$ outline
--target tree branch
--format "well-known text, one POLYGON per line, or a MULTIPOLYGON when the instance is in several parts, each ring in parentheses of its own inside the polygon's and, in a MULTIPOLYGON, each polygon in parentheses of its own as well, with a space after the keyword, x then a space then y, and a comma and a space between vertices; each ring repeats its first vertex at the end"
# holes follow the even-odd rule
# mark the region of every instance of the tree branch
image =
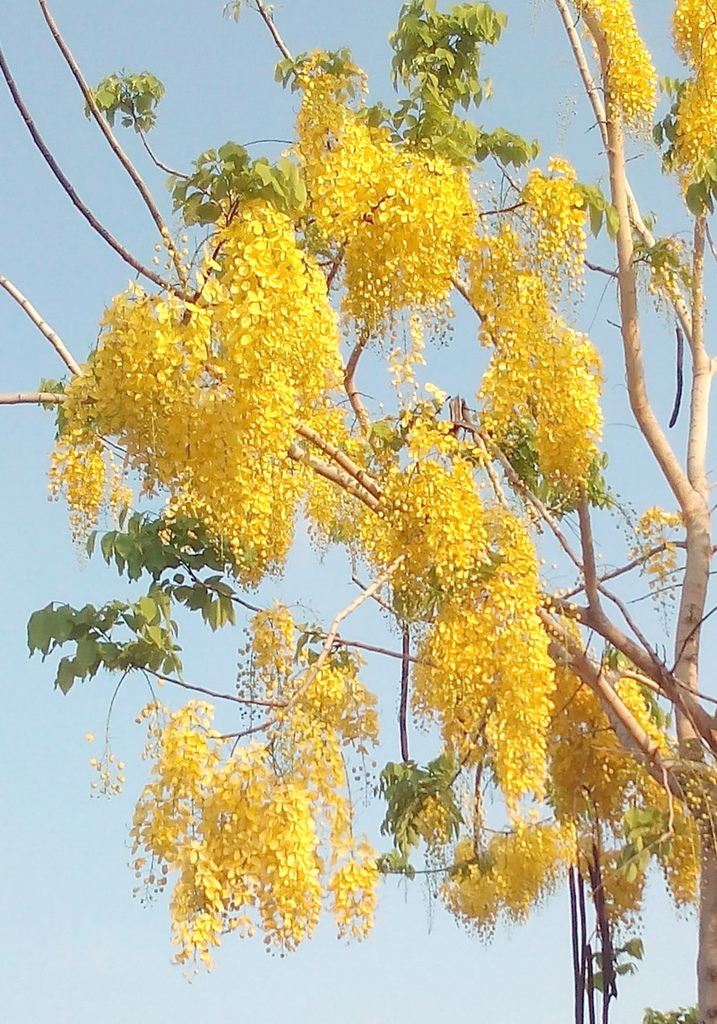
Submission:
POLYGON ((139 274, 151 281, 159 287, 184 299, 183 293, 138 260, 113 237, 82 201, 43 140, 16 86, 3 53, 0 48, 0 70, 5 80, 13 100, 37 148, 57 180, 75 207, 90 225, 119 256, 139 274))
POLYGON ((16 392, 18 393, 0 394, 0 405, 33 404, 37 405, 50 404, 60 404, 64 399, 65 395, 49 392, 16 392))
POLYGON ((352 494, 373 511, 378 511, 380 502, 355 481, 352 477, 336 466, 331 466, 309 455, 296 444, 292 444, 287 453, 288 457, 297 462, 304 463, 319 475, 336 484, 348 493, 352 494))
POLYGON ((355 374, 358 362, 368 342, 368 335, 363 335, 356 344, 347 363, 344 375, 344 387, 351 406, 363 431, 368 434, 370 426, 368 415, 355 385, 355 374))
POLYGON ((174 245, 168 228, 148 188, 131 161, 118 142, 107 121, 99 110, 92 91, 88 86, 74 57, 59 31, 45 0, 38 0, 41 11, 51 33, 60 51, 77 83, 90 112, 113 152, 135 185, 147 208, 169 252, 182 286, 186 291, 187 283, 187 272, 174 245))
POLYGON ((261 0, 255 0, 256 9, 265 23, 278 49, 287 60, 293 60, 291 53, 281 37, 277 29, 271 13, 261 0))
POLYGON ((5 277, 0 274, 0 286, 16 301, 38 329, 50 343, 70 371, 77 376, 81 373, 81 368, 64 344, 60 337, 47 323, 20 290, 5 277))
POLYGON ((297 427, 297 434, 317 447, 322 451, 333 461, 344 470, 374 498, 379 499, 382 492, 374 480, 343 451, 325 439, 313 429, 300 423, 297 427))

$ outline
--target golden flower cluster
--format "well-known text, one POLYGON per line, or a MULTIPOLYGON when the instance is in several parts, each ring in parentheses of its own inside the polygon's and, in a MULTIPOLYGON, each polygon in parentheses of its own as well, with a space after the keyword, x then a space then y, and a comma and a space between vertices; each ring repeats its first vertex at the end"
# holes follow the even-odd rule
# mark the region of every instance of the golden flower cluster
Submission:
POLYGON ((347 656, 338 666, 329 660, 305 688, 306 654, 296 659, 296 631, 288 609, 278 606, 254 619, 249 654, 251 693, 273 706, 276 720, 261 743, 252 739, 243 747, 213 728, 213 707, 195 700, 172 714, 153 705, 144 716, 149 719, 148 757, 153 761, 151 779, 138 800, 131 831, 137 874, 148 869, 147 884, 177 873, 171 904, 174 937, 180 963, 195 958, 208 966, 224 932, 233 929, 250 936, 258 926, 269 943, 290 950, 312 934, 326 904, 333 910, 340 934, 363 938, 372 925, 378 878, 375 852, 367 841, 353 836, 353 814, 346 787, 345 746, 361 752, 378 737, 375 700, 355 678, 359 662, 347 656))
POLYGON ((546 734, 553 705, 554 667, 548 652, 548 637, 536 612, 541 602, 534 546, 523 524, 503 508, 492 512, 490 524, 496 555, 492 570, 481 580, 476 579, 469 593, 444 602, 419 649, 419 660, 414 673, 414 709, 423 720, 438 720, 447 745, 456 751, 461 763, 470 764, 480 758, 484 739, 490 749, 493 772, 511 811, 517 811, 519 801, 527 795, 543 798, 546 778, 546 734))
POLYGON ((671 534, 683 526, 683 518, 680 513, 669 512, 657 506, 651 506, 641 516, 636 527, 638 542, 631 551, 631 557, 644 559, 644 564, 651 587, 663 587, 678 568, 677 549, 675 541, 671 534))
POLYGON ((485 938, 491 938, 498 922, 523 923, 533 908, 539 905, 564 882, 566 868, 575 860, 576 842, 575 829, 569 824, 539 824, 521 823, 513 833, 493 835, 484 852, 488 867, 476 862, 471 842, 466 839, 460 840, 456 852, 457 863, 466 862, 466 869, 454 874, 442 887, 441 894, 447 906, 464 925, 485 938))
POLYGON ((657 76, 649 53, 638 32, 631 0, 576 0, 577 8, 594 17, 605 38, 609 50, 608 79, 610 98, 622 114, 627 123, 640 126, 652 124, 656 101, 657 76))
POLYGON ((531 224, 536 234, 534 254, 543 279, 557 295, 564 288, 573 289, 582 285, 584 276, 584 256, 586 248, 586 235, 585 231, 586 213, 584 197, 575 186, 576 172, 565 159, 553 158, 548 165, 548 176, 536 169, 530 171, 520 197, 526 204, 531 224))
POLYGON ((83 375, 71 383, 65 403, 69 429, 61 440, 53 464, 52 489, 63 488, 74 515, 85 526, 96 520, 100 501, 103 459, 96 434, 113 435, 125 450, 127 466, 141 474, 145 491, 163 490, 170 494, 169 513, 197 516, 216 535, 227 540, 247 582, 255 582, 282 563, 291 542, 297 503, 309 484, 309 473, 287 459, 298 420, 319 427, 328 415, 334 425, 339 414, 327 412, 327 396, 341 378, 337 317, 328 304, 324 276, 297 246, 291 221, 266 202, 255 202, 245 206, 215 240, 220 258, 205 263, 202 290, 195 304, 146 294, 135 285, 116 299, 105 315, 102 338, 83 375))
POLYGON ((696 162, 717 146, 717 30, 714 7, 710 0, 677 0, 673 17, 673 32, 677 51, 690 67, 694 77, 686 84, 681 96, 677 119, 676 152, 686 181, 696 162))
MULTIPOLYGON (((495 350, 482 382, 479 397, 484 402, 482 427, 500 443, 521 424, 532 424, 539 463, 545 477, 569 490, 583 486, 598 452, 597 444, 602 432, 602 416, 599 404, 601 380, 599 356, 587 337, 567 325, 555 312, 544 277, 536 268, 514 229, 506 225, 497 234, 481 236, 471 267, 470 296, 481 317, 480 339, 495 350)), ((566 222, 572 217, 573 201, 567 192, 566 222)), ((566 242, 561 238, 559 251, 564 253, 566 242)), ((547 246, 549 235, 547 231, 542 237, 547 246)))
POLYGON ((362 121, 342 98, 342 79, 329 74, 313 73, 307 68, 302 76, 303 98, 297 125, 297 152, 303 165, 311 214, 322 238, 340 248, 345 264, 343 310, 362 333, 377 333, 402 310, 432 310, 441 307, 449 293, 458 262, 472 247, 476 213, 465 170, 454 167, 443 158, 392 145, 386 130, 373 128, 362 121))

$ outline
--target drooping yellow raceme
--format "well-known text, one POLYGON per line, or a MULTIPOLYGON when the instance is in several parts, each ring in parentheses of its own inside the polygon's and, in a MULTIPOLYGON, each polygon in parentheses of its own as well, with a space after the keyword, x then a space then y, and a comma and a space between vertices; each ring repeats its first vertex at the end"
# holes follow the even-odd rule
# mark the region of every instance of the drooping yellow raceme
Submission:
POLYGON ((529 172, 527 182, 521 193, 521 199, 526 205, 531 224, 536 234, 534 254, 542 278, 555 296, 566 290, 580 288, 583 282, 586 239, 585 227, 586 213, 584 198, 575 186, 576 174, 571 165, 563 159, 553 158, 548 165, 548 176, 534 168, 529 172))
POLYGON ((679 104, 675 145, 678 158, 686 183, 696 162, 717 146, 717 30, 714 6, 711 0, 677 0, 673 17, 673 33, 677 51, 692 70, 693 78, 685 85, 679 104))
POLYGON ((308 70, 301 77, 303 96, 297 127, 297 152, 303 164, 311 213, 322 238, 338 247, 345 262, 343 310, 361 333, 374 334, 391 322, 401 310, 439 310, 447 299, 459 260, 471 251, 476 217, 467 174, 441 158, 407 148, 395 148, 385 130, 368 127, 343 100, 341 78, 308 70))
POLYGON ((442 885, 441 894, 450 911, 468 928, 485 938, 491 938, 498 922, 521 923, 527 919, 531 910, 538 906, 564 882, 567 867, 574 862, 576 853, 576 837, 574 828, 568 823, 562 825, 520 823, 513 833, 493 836, 483 851, 485 863, 475 863, 475 854, 471 840, 461 839, 456 850, 456 863, 466 862, 465 870, 454 874, 442 885))
POLYGON ((148 295, 135 286, 117 298, 106 313, 102 338, 83 375, 70 384, 65 409, 70 429, 59 444, 52 487, 64 487, 72 510, 91 524, 98 514, 98 485, 87 487, 88 474, 98 474, 96 433, 114 436, 126 451, 128 466, 141 474, 145 490, 169 492, 169 513, 195 516, 230 545, 246 581, 255 582, 282 564, 291 542, 297 503, 309 484, 306 469, 287 460, 298 420, 319 428, 327 415, 335 427, 338 413, 327 408, 327 397, 339 382, 341 369, 337 320, 327 301, 325 279, 313 262, 297 246, 290 219, 265 202, 254 202, 243 208, 215 239, 221 255, 205 267, 205 283, 196 304, 148 295), (88 454, 69 456, 70 448, 88 454))
POLYGON ((492 769, 510 810, 517 811, 519 801, 530 794, 541 800, 545 792, 547 728, 553 706, 554 666, 548 652, 548 638, 537 613, 541 600, 535 552, 524 525, 504 509, 493 511, 491 528, 496 554, 493 570, 457 600, 447 599, 418 650, 419 660, 414 673, 414 709, 423 720, 439 722, 444 738, 462 763, 470 764, 481 758, 484 742, 490 747, 492 769))
POLYGON ((479 399, 483 401, 482 427, 500 444, 514 434, 518 426, 529 425, 534 435, 540 469, 547 478, 570 492, 583 486, 598 452, 597 444, 602 433, 602 416, 599 404, 601 380, 599 355, 586 336, 574 330, 554 311, 544 277, 532 267, 530 257, 512 228, 504 225, 496 235, 481 237, 471 266, 470 295, 481 316, 480 339, 495 350, 481 384, 479 399))
POLYGON ((628 124, 643 126, 652 124, 656 101, 657 76, 649 53, 638 32, 631 0, 575 0, 575 5, 579 11, 592 15, 603 33, 609 50, 608 67, 608 82, 611 99, 628 124))
POLYGON ((333 911, 341 935, 363 937, 372 925, 378 879, 375 851, 365 839, 353 835, 353 811, 347 794, 345 748, 363 752, 378 739, 375 700, 355 678, 360 662, 351 656, 327 661, 306 687, 307 655, 296 657, 296 630, 287 608, 277 606, 253 620, 248 655, 249 672, 239 692, 277 705, 267 713, 275 716, 264 741, 236 747, 233 737, 223 737, 213 728, 211 706, 195 701, 173 713, 151 708, 149 756, 153 763, 151 777, 138 802, 132 826, 136 871, 150 885, 162 887, 173 873, 177 875, 171 905, 174 938, 180 963, 195 958, 209 966, 222 934, 231 929, 250 936, 258 926, 269 943, 290 950, 313 933, 325 905, 333 911))

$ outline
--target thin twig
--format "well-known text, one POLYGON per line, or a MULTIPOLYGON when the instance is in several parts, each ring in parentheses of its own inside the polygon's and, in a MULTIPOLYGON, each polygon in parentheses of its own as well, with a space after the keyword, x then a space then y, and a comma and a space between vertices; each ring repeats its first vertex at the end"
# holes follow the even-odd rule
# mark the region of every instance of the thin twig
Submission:
POLYGON ((13 100, 37 148, 57 180, 75 207, 90 225, 119 256, 139 274, 150 280, 163 290, 171 292, 183 300, 183 294, 154 271, 140 262, 111 235, 80 198, 43 140, 17 88, 3 53, 0 48, 0 70, 5 80, 13 100))
POLYGON ((293 60, 291 53, 281 37, 277 29, 272 16, 269 10, 261 0, 255 0, 256 9, 262 18, 270 32, 275 43, 286 60, 293 60))
POLYGON ((148 188, 131 161, 118 142, 106 118, 102 115, 92 91, 87 84, 73 55, 62 36, 47 6, 46 0, 38 0, 41 11, 51 33, 81 92, 87 107, 113 152, 133 182, 146 206, 169 252, 182 286, 185 290, 188 282, 187 271, 172 240, 170 232, 148 188))
POLYGON ((340 612, 335 617, 327 634, 318 657, 306 672, 304 680, 294 694, 285 704, 280 715, 275 715, 254 727, 237 733, 227 734, 224 738, 234 738, 238 740, 259 732, 263 732, 282 721, 284 715, 304 697, 330 654, 338 633, 339 625, 388 581, 406 557, 403 553, 365 590, 340 612))
POLYGON ((190 177, 190 175, 172 168, 164 163, 157 157, 147 141, 146 133, 140 129, 136 129, 145 150, 156 167, 169 175, 186 180, 190 177))
POLYGON ((135 667, 147 672, 160 681, 166 683, 215 698, 245 705, 254 705, 271 708, 284 708, 288 702, 271 701, 249 698, 244 698, 234 695, 188 683, 175 677, 168 676, 143 665, 136 665, 135 667))
POLYGON ((609 269, 593 263, 584 258, 583 262, 586 267, 591 270, 608 276, 612 278, 617 279, 619 275, 618 275, 617 271, 609 269))
POLYGON ((50 343, 70 371, 77 376, 81 373, 81 368, 69 351, 60 337, 47 323, 24 295, 15 285, 2 275, 0 275, 0 286, 16 301, 38 329, 50 343))

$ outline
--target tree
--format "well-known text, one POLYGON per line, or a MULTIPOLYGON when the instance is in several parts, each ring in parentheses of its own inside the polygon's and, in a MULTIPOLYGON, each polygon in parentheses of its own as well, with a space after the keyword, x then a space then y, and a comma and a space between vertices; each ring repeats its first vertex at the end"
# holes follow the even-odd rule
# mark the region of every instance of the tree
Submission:
MULTIPOLYGON (((296 141, 275 164, 232 142, 200 155, 191 172, 170 172, 173 205, 186 233, 178 240, 112 131, 117 117, 147 143, 163 88, 152 74, 121 74, 89 88, 43 1, 38 3, 95 121, 146 203, 167 259, 163 269, 135 258, 77 197, 35 126, 2 56, 0 69, 38 149, 82 215, 140 277, 107 308, 97 348, 82 366, 14 284, 0 280, 62 357, 72 378, 3 399, 55 406, 59 423, 50 484, 67 498, 74 532, 130 579, 149 581, 143 597, 79 609, 53 603, 29 620, 29 648, 46 656, 67 645, 55 682, 64 693, 101 670, 147 677, 196 695, 176 711, 154 699, 139 714, 148 723, 151 778, 138 803, 132 830, 136 871, 150 889, 173 881, 172 918, 179 959, 208 961, 223 932, 260 930, 280 948, 292 949, 312 931, 327 901, 345 935, 369 931, 381 871, 413 874, 419 846, 449 908, 468 925, 489 934, 500 920, 520 920, 568 875, 573 908, 576 1021, 600 987, 606 1020, 618 977, 642 951, 631 932, 651 859, 660 865, 677 905, 700 902, 699 1017, 717 1018, 717 865, 713 843, 715 723, 697 676, 712 553, 707 448, 709 386, 714 364, 706 349, 704 263, 715 190, 713 30, 708 0, 682 0, 675 6, 675 45, 691 77, 662 82, 672 106, 653 131, 694 235, 657 237, 628 184, 626 149, 655 119, 657 79, 628 2, 555 0, 606 154, 610 193, 581 182, 567 160, 539 161, 537 145, 502 128, 486 130, 467 117, 488 91, 480 75, 480 48, 497 43, 506 19, 482 3, 441 11, 429 0, 406 3, 391 41, 398 106, 367 105, 364 77, 346 52, 291 55, 262 0, 252 2, 282 54, 276 75, 298 94, 296 141), (631 414, 669 490, 672 507, 631 516, 611 488, 601 447, 600 359, 575 310, 586 269, 615 288, 631 414), (360 604, 379 601, 400 635, 400 649, 381 650, 400 664, 399 761, 388 763, 377 781, 394 849, 383 855, 354 831, 346 772, 378 741, 377 701, 359 678, 361 650, 379 645, 346 640, 340 625, 360 604), (300 516, 319 545, 342 545, 357 576, 372 575, 330 625, 298 621, 286 605, 258 606, 243 594, 282 570, 300 516), (236 692, 183 678, 175 610, 196 610, 213 630, 235 623, 238 611, 251 613, 236 692), (454 300, 475 315, 488 362, 477 394, 447 395, 419 375, 426 337, 450 331, 454 300), (670 318, 662 340, 677 349, 677 392, 670 424, 685 419, 686 457, 671 443, 647 397, 638 283, 670 318), (650 616, 637 617, 626 602, 632 576, 643 573, 658 595, 677 595, 669 657, 650 616), (630 532, 622 561, 600 570, 595 532, 618 517, 630 532), (382 354, 392 384, 383 405, 365 396, 361 375, 371 353, 382 354), (416 764, 409 741, 409 711, 435 735, 434 756, 416 764), (615 242, 615 267, 586 260, 587 226, 615 242), (132 511, 131 484, 142 497, 167 496, 162 512, 132 511), (474 173, 496 165, 498 183, 476 196, 474 173), (226 704, 227 727, 215 728, 207 698, 226 704), (95 533, 105 505, 118 517, 117 529, 95 533), (585 922, 588 901, 595 914, 594 938, 585 922)), ((116 787, 111 762, 98 761, 99 785, 116 787)))

